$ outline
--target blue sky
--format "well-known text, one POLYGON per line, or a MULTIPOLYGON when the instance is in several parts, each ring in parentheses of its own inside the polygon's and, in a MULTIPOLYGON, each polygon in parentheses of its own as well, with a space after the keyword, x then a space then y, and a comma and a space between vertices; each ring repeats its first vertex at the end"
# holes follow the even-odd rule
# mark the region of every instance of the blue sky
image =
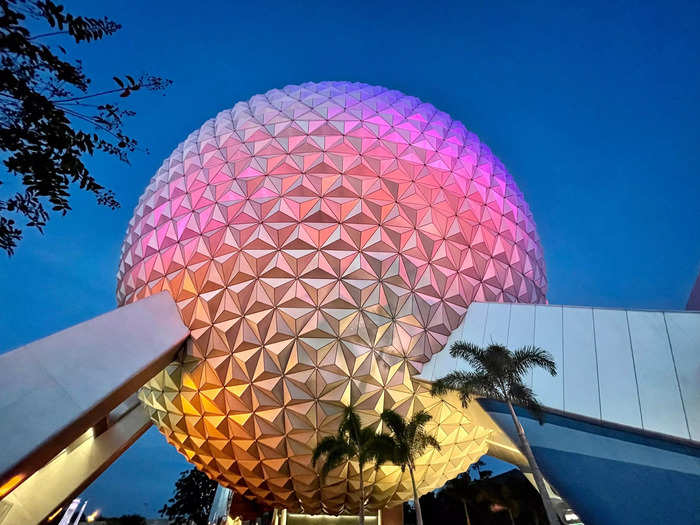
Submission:
MULTIPOLYGON (((469 3, 355 2, 298 5, 294 2, 188 2, 155 0, 150 2, 68 2, 72 12, 111 17, 125 26, 115 37, 78 48, 96 88, 112 86, 111 76, 152 72, 175 81, 165 96, 145 94, 128 100, 137 114, 127 129, 151 151, 134 155, 130 166, 105 158, 93 158, 88 165, 102 183, 115 190, 123 208, 113 211, 95 206, 93 197, 76 194, 73 213, 52 219, 43 236, 29 232, 13 258, 0 257, 0 288, 4 302, 0 315, 0 353, 116 307, 114 291, 120 245, 131 213, 153 172, 187 134, 220 111, 267 89, 312 80, 351 80, 384 85, 419 97, 456 117, 483 139, 510 169, 531 207, 544 245, 551 303, 682 309, 700 268, 700 96, 700 3, 587 2, 585 7, 563 7, 557 2, 488 2, 489 7, 469 3)), ((188 464, 152 429, 88 490, 89 499, 112 515, 131 511, 153 516, 169 495, 175 478, 188 464)))

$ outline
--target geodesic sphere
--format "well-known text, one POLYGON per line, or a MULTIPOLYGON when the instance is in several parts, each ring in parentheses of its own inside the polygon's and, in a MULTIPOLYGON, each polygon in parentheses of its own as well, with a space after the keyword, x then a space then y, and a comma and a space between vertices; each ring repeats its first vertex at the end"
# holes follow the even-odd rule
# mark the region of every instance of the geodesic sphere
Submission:
MULTIPOLYGON (((422 408, 433 414, 432 428, 443 445, 441 451, 428 451, 419 461, 417 480, 421 493, 433 489, 464 470, 486 450, 487 430, 475 426, 458 404, 429 397, 428 385, 412 377, 444 344, 472 301, 544 302, 546 283, 542 251, 529 208, 504 166, 471 131, 427 103, 386 88, 346 82, 324 82, 290 86, 242 101, 210 120, 178 146, 153 177, 135 211, 124 242, 118 276, 117 300, 122 305, 164 290, 170 291, 192 335, 185 360, 170 366, 142 389, 141 396, 159 430, 193 463, 221 483, 268 504, 311 513, 357 511, 359 474, 355 462, 334 470, 322 486, 310 462, 311 449, 322 436, 336 432, 343 405, 353 404, 366 424, 378 425, 381 411, 390 407, 409 417, 422 408)), ((386 465, 376 472, 370 467, 365 473, 370 507, 389 505, 411 498, 410 481, 396 466, 386 465)))

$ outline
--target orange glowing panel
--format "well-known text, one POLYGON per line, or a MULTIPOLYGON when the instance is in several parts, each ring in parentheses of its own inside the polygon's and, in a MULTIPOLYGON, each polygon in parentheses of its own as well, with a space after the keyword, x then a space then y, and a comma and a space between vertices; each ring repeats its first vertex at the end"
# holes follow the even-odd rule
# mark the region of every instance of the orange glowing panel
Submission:
MULTIPOLYGON (((442 450, 431 450, 418 462, 417 481, 420 493, 434 489, 461 472, 486 451, 487 430, 474 425, 461 407, 429 396, 429 386, 413 377, 445 344, 472 301, 544 302, 547 284, 541 246, 529 208, 509 172, 474 133, 428 103, 387 88, 347 82, 324 82, 290 86, 250 98, 208 121, 180 144, 154 175, 135 210, 124 241, 118 275, 117 298, 122 305, 164 290, 171 293, 192 336, 184 362, 172 365, 150 382, 139 394, 157 427, 176 448, 208 475, 245 496, 271 506, 310 513, 356 511, 359 505, 359 472, 354 462, 335 470, 322 487, 309 459, 318 439, 336 431, 343 405, 353 404, 366 424, 379 425, 379 414, 388 407, 408 416, 421 409, 430 411, 442 450)), ((365 473, 370 509, 396 504, 412 497, 408 475, 389 465, 365 473)))
POLYGON ((13 476, 8 480, 0 486, 0 498, 2 498, 8 494, 12 491, 24 480, 25 476, 24 474, 18 474, 13 476))

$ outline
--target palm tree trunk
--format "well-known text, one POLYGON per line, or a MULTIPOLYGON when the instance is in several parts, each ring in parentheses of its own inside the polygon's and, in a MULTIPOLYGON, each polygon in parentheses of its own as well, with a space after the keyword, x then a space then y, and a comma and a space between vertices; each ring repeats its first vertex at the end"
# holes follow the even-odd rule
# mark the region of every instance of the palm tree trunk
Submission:
POLYGON ((410 464, 408 467, 412 483, 413 494, 414 498, 414 504, 416 512, 416 517, 417 525, 423 525, 422 513, 416 487, 414 476, 413 469, 410 464))
POLYGON ((467 525, 471 525, 470 517, 469 515, 468 508, 467 504, 465 500, 462 500, 464 511, 466 518, 467 525))
POLYGON ((537 488, 540 493, 546 513, 550 525, 559 525, 560 522, 552 506, 546 487, 545 482, 525 434, 522 425, 521 425, 512 405, 509 400, 507 403, 521 443, 522 450, 527 459, 533 474, 537 488))
POLYGON ((360 495, 361 499, 360 504, 359 525, 365 525, 365 497, 363 477, 363 466, 364 465, 360 464, 360 495))

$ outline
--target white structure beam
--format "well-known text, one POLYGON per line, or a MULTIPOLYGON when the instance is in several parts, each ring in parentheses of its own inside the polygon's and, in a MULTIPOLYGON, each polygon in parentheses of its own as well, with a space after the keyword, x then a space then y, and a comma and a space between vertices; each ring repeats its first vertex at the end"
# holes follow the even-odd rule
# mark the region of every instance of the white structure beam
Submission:
POLYGON ((0 435, 2 439, 0 450, 0 499, 9 494, 85 433, 97 425, 103 430, 107 415, 133 394, 146 382, 173 360, 189 334, 170 295, 165 292, 110 312, 4 354, 0 355, 0 435))

